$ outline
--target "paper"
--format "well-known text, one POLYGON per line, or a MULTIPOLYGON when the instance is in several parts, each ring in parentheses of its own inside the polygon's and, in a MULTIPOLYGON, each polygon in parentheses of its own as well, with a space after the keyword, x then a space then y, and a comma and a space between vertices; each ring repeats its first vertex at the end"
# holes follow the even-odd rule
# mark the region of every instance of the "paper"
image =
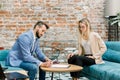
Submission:
POLYGON ((50 66, 53 68, 67 68, 71 66, 68 64, 54 64, 50 66))

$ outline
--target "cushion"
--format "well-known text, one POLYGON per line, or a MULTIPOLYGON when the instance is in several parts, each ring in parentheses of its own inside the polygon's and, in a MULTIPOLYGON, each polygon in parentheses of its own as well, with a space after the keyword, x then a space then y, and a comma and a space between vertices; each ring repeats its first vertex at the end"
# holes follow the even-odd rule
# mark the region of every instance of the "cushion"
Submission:
POLYGON ((89 75, 88 79, 89 78, 90 80, 94 80, 94 79, 91 79, 92 76, 93 78, 94 76, 95 80, 116 80, 120 80, 120 73, 119 75, 120 71, 120 64, 114 62, 106 61, 105 60, 105 64, 100 64, 92 65, 88 67, 85 67, 82 71, 83 74, 86 74, 82 76, 86 76, 87 77, 86 75, 89 75))
POLYGON ((115 62, 120 63, 120 52, 118 51, 113 50, 109 49, 103 54, 102 58, 103 56, 103 60, 105 60, 115 62))
POLYGON ((116 51, 120 51, 120 41, 106 41, 105 43, 107 47, 107 49, 111 49, 116 51))
POLYGON ((0 61, 4 61, 6 58, 9 52, 9 50, 0 50, 0 61))

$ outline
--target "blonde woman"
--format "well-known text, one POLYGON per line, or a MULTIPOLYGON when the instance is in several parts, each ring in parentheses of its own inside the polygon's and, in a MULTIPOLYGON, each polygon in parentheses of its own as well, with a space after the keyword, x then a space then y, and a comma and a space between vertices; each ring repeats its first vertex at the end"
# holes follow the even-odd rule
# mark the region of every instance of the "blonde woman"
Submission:
MULTIPOLYGON (((89 20, 85 18, 81 20, 80 19, 78 26, 79 24, 78 28, 79 32, 79 49, 78 53, 74 54, 72 53, 68 55, 68 62, 69 64, 73 64, 81 66, 89 66, 95 64, 100 64, 105 62, 102 60, 102 56, 105 51, 106 51, 106 47, 104 42, 101 38, 98 33, 94 32, 91 30, 91 26, 89 20)), ((80 76, 80 71, 76 72, 72 72, 70 73, 72 77, 73 80, 78 80, 78 79, 81 75, 80 76)))

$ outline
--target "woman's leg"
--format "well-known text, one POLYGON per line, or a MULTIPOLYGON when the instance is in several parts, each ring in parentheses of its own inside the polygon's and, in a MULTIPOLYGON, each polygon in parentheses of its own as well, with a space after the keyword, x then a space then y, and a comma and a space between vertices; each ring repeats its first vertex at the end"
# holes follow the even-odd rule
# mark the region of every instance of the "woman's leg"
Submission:
MULTIPOLYGON (((89 66, 95 64, 95 60, 91 58, 89 58, 85 56, 79 56, 75 55, 69 59, 68 58, 68 62, 69 64, 73 64, 78 65, 83 67, 84 66, 89 66)), ((76 72, 72 72, 70 73, 73 78, 78 78, 81 76, 80 73, 82 71, 78 71, 76 72)), ((73 80, 74 80, 75 79, 73 79, 73 80)))
MULTIPOLYGON (((76 63, 79 63, 80 60, 82 63, 83 68, 85 66, 89 66, 95 64, 96 64, 95 61, 95 59, 89 58, 86 56, 79 56, 77 61, 79 61, 76 63)), ((80 64, 78 64, 78 65, 79 65, 80 64)))
POLYGON ((36 64, 33 63, 23 62, 20 64, 20 68, 22 68, 27 71, 28 71, 29 80, 34 80, 36 76, 38 68, 36 64))
MULTIPOLYGON (((77 59, 79 59, 77 55, 72 56, 69 60, 68 58, 68 61, 69 64, 73 64, 77 65, 82 66, 82 62, 77 59), (78 62, 79 62, 79 63, 78 64, 78 62)), ((76 79, 80 77, 80 71, 76 71, 78 72, 70 72, 70 76, 71 75, 73 80, 78 80, 76 79)))

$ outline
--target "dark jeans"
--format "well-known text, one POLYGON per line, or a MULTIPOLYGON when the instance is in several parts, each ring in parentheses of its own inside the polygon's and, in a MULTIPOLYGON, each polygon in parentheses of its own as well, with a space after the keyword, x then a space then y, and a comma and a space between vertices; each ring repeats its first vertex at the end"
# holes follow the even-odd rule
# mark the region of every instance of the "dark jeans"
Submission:
MULTIPOLYGON (((76 55, 72 56, 72 57, 68 59, 68 63, 71 64, 79 65, 80 66, 84 67, 85 66, 89 66, 95 64, 95 60, 91 58, 85 57, 87 56, 81 56, 76 55)), ((70 72, 71 76, 77 78, 78 78, 82 75, 80 75, 80 71, 76 71, 78 72, 70 72)))
MULTIPOLYGON (((27 71, 28 71, 29 80, 34 80, 36 76, 38 70, 38 66, 36 64, 27 62, 22 62, 20 66, 20 68, 22 68, 27 71)), ((39 80, 45 80, 45 75, 46 75, 45 71, 44 71, 39 68, 39 80)))

